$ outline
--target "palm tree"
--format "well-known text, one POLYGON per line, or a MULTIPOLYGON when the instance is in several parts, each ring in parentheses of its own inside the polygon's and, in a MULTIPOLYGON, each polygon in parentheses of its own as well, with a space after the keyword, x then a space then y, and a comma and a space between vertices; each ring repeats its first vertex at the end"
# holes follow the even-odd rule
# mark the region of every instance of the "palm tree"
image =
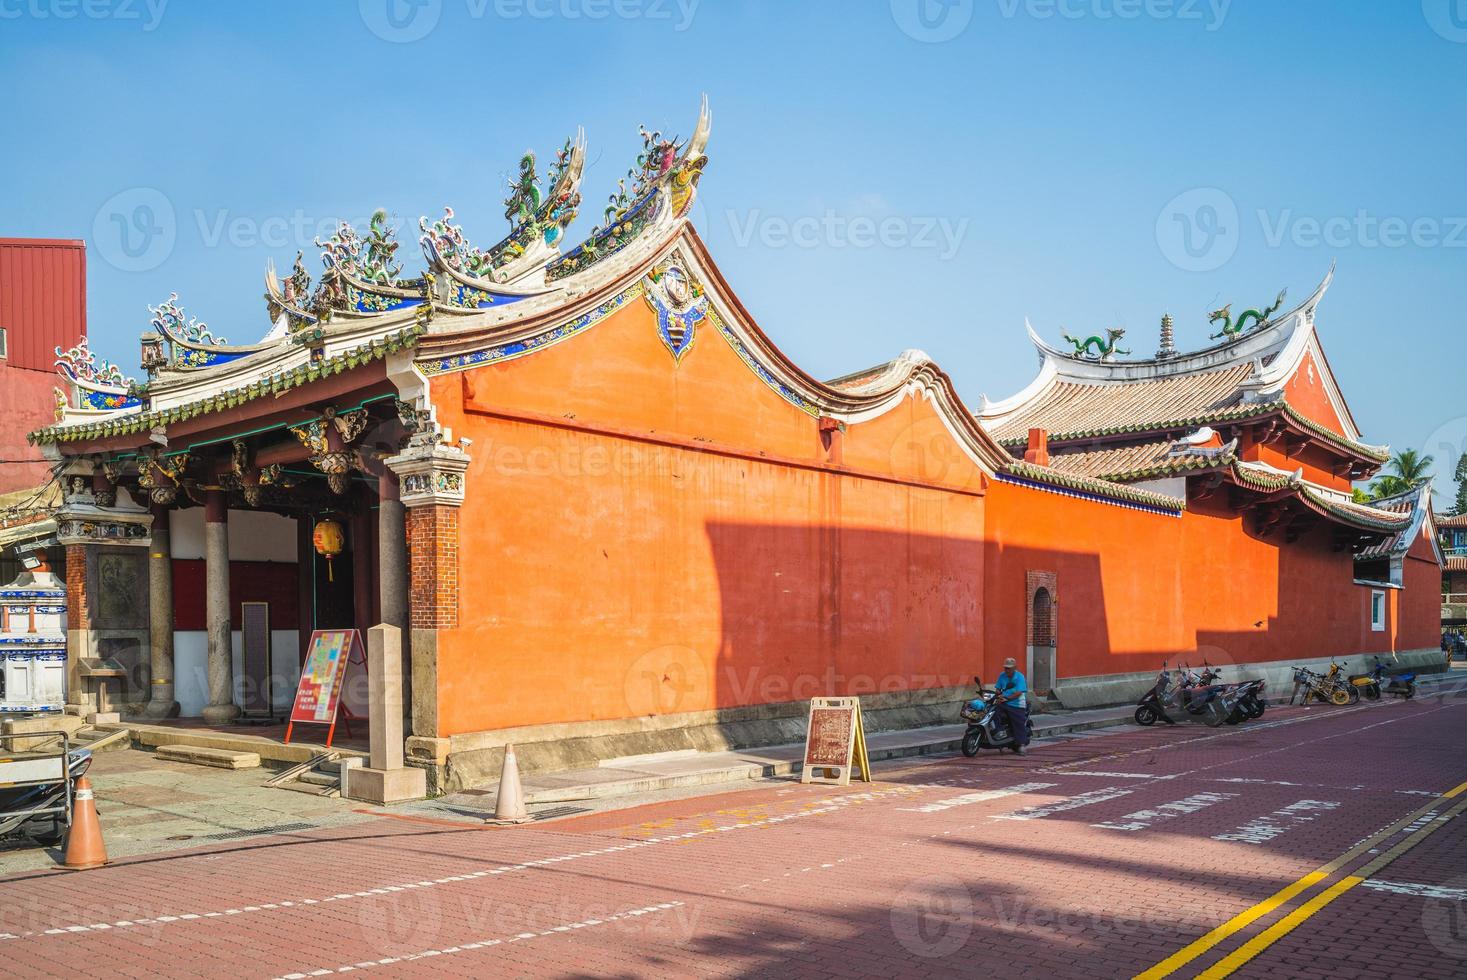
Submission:
POLYGON ((1369 487, 1371 499, 1387 497, 1408 491, 1429 477, 1434 457, 1428 454, 1424 455, 1413 449, 1403 449, 1393 455, 1385 466, 1388 472, 1377 478, 1369 487))

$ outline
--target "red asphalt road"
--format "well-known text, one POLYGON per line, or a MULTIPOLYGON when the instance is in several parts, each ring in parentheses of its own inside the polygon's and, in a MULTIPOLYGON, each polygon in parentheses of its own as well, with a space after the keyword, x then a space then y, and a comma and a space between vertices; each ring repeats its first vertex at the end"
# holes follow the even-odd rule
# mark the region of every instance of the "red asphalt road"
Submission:
POLYGON ((1400 819, 1426 808, 1419 821, 1370 848, 1321 882, 1182 965, 1173 976, 1196 976, 1364 863, 1408 840, 1416 844, 1243 963, 1233 976, 1463 976, 1467 969, 1467 816, 1440 819, 1467 797, 1439 798, 1467 780, 1467 695, 1451 693, 1349 708, 1272 709, 1264 719, 1234 728, 1125 729, 1037 745, 1026 758, 986 753, 977 759, 939 758, 881 772, 875 785, 843 788, 782 784, 519 828, 466 828, 402 819, 130 859, 92 872, 25 874, 0 885, 0 961, 10 976, 66 975, 299 977, 337 973, 576 976, 1129 976, 1144 971, 1400 819))

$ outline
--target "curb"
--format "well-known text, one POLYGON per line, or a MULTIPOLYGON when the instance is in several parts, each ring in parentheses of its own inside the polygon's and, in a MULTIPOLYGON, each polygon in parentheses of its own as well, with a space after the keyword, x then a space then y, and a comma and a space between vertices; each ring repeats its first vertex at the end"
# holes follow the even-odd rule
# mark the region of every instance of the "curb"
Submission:
MULTIPOLYGON (((765 763, 747 763, 663 776, 653 776, 568 788, 526 793, 526 804, 564 803, 650 793, 662 790, 793 776, 803 771, 803 761, 796 759, 765 763)), ((904 758, 959 752, 961 737, 945 737, 870 749, 868 755, 872 763, 904 758)), ((1131 714, 1122 717, 1091 719, 1036 728, 1034 739, 1123 724, 1131 720, 1131 714)))

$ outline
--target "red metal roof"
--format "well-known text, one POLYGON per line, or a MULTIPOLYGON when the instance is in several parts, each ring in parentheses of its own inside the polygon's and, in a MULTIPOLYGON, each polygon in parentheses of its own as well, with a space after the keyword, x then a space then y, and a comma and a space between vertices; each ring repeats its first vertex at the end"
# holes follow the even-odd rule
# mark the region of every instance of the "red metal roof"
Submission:
POLYGON ((9 366, 53 373, 56 347, 71 348, 86 332, 86 262, 85 243, 77 240, 0 238, 0 327, 6 328, 9 366))

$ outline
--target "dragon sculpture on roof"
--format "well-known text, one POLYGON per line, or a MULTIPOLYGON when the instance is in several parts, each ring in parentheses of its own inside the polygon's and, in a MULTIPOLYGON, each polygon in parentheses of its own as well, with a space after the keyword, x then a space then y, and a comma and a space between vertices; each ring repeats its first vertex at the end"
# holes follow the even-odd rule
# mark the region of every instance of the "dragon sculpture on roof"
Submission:
POLYGON ((1209 314, 1209 323, 1223 322, 1221 332, 1210 335, 1209 340, 1225 339, 1230 341, 1239 337, 1249 329, 1258 329, 1268 325, 1270 317, 1282 307, 1287 292, 1285 288, 1278 295, 1273 304, 1261 310, 1254 308, 1246 309, 1234 322, 1231 316, 1231 303, 1209 314))

